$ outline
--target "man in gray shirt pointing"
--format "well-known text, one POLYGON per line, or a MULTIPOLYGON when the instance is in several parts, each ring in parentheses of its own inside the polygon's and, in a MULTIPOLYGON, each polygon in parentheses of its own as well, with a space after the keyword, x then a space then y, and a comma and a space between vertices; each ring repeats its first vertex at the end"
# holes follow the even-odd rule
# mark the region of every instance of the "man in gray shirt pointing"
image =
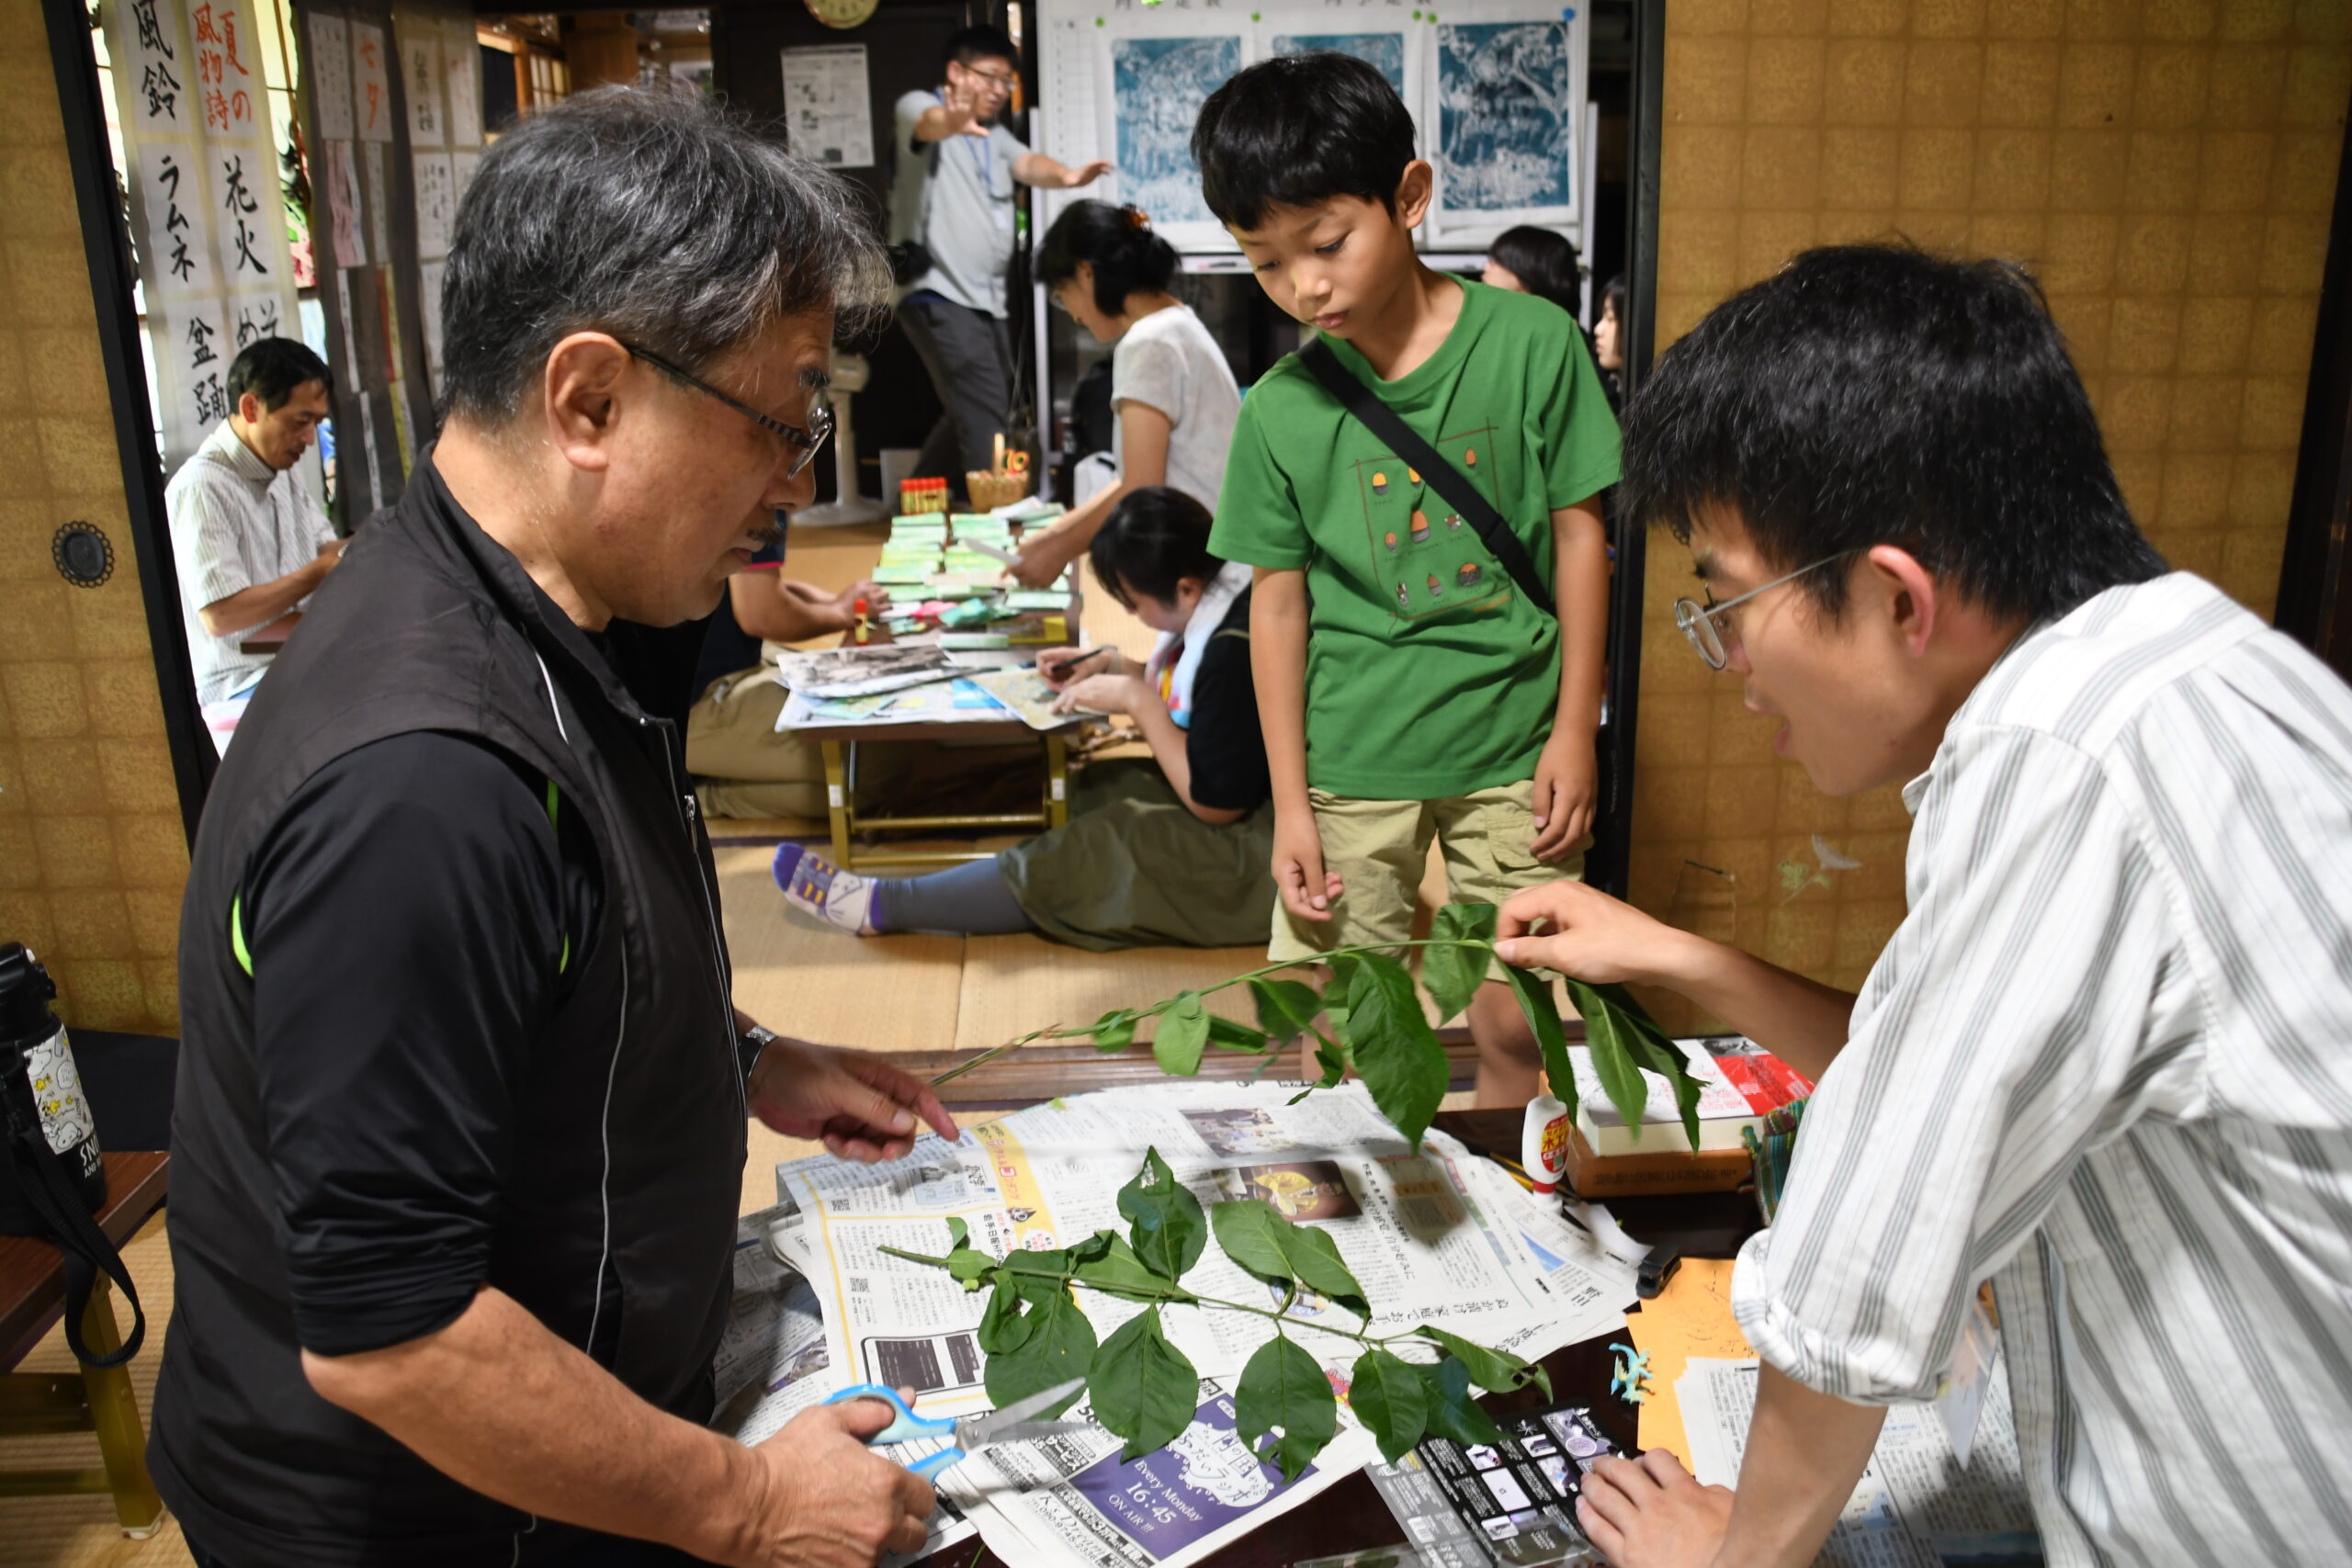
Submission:
POLYGON ((1086 186, 1111 168, 1098 159, 1074 170, 1028 147, 998 119, 1018 84, 1017 46, 994 27, 977 26, 959 30, 947 40, 942 86, 907 93, 896 105, 890 238, 895 245, 917 241, 928 254, 928 266, 908 281, 898 316, 928 370, 945 412, 924 443, 917 472, 960 481, 965 472, 989 467, 995 434, 1007 429, 1012 395, 1005 283, 1016 240, 1015 185, 1062 189, 1086 186))

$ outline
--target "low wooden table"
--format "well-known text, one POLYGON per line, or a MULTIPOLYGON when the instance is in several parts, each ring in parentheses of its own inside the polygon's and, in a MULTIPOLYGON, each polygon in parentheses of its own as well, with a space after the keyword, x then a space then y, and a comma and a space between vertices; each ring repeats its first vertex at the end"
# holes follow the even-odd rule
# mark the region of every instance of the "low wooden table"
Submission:
MULTIPOLYGON (((81 1470, 0 1471, 0 1497, 79 1494, 110 1494, 124 1535, 143 1540, 160 1528, 163 1507, 144 1462, 145 1435, 126 1367, 83 1369, 78 1372, 0 1374, 0 1438, 95 1430, 104 1463, 81 1470)), ((39 1344, 61 1316, 65 1295, 62 1256, 53 1244, 28 1237, 0 1237, 0 1368, 14 1368, 39 1344)), ((119 1248, 164 1203, 168 1179, 168 1156, 161 1152, 106 1153, 108 1198, 96 1217, 100 1229, 119 1248)), ((121 1344, 107 1280, 100 1275, 82 1319, 83 1337, 93 1352, 107 1353, 121 1344)), ((158 1346, 164 1325, 158 1320, 149 1329, 158 1346)))
POLYGON ((1088 720, 1075 717, 1068 727, 1038 732, 1021 720, 843 726, 817 731, 825 769, 831 847, 835 863, 861 873, 897 867, 947 864, 992 858, 992 850, 853 850, 853 835, 868 830, 1047 830, 1068 820, 1068 735, 1088 720), (866 741, 932 741, 950 739, 1009 744, 1030 739, 1043 739, 1046 757, 1046 781, 1038 811, 888 817, 862 816, 854 807, 850 773, 854 747, 866 741))
MULTIPOLYGON (((1204 1568, 1282 1568, 1303 1560, 1406 1544, 1405 1533, 1365 1474, 1358 1471, 1300 1506, 1280 1515, 1209 1559, 1204 1568)), ((1724 1255, 1758 1226, 1752 1193, 1739 1192, 1609 1201, 1611 1212, 1632 1235, 1653 1246, 1668 1241, 1695 1255, 1724 1255)), ((1534 1388, 1481 1397, 1480 1403, 1497 1415, 1555 1404, 1586 1404, 1619 1449, 1637 1450, 1636 1412, 1609 1392, 1614 1362, 1605 1336, 1564 1348, 1543 1359, 1553 1382, 1549 1400, 1534 1388)), ((1521 1116, 1518 1111, 1442 1111, 1432 1123, 1480 1152, 1517 1153, 1521 1116)), ((923 1561, 922 1568, 1023 1568, 967 1540, 923 1561)))

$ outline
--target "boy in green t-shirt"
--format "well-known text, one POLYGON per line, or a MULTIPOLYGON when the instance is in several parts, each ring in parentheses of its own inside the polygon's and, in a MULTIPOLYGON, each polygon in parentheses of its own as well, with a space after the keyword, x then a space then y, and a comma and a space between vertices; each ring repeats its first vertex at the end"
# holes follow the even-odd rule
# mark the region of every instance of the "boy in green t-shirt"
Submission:
MULTIPOLYGON (((1291 355, 1257 382, 1241 407, 1211 544, 1218 555, 1256 567, 1251 654, 1277 812, 1272 871, 1281 895, 1269 956, 1304 961, 1332 946, 1407 942, 1430 839, 1440 841, 1453 900, 1491 901, 1578 871, 1594 810, 1608 565, 1598 493, 1618 479, 1618 433, 1578 330, 1556 305, 1430 272, 1411 245, 1432 197, 1432 167, 1415 156, 1412 119, 1381 72, 1346 55, 1313 53, 1270 59, 1238 74, 1207 99, 1193 137, 1207 204, 1235 237, 1270 299, 1330 343, 1337 359, 1484 492, 1514 532, 1558 604, 1557 619, 1524 594, 1475 528, 1291 355)), ((1498 976, 1471 1005, 1481 1106, 1521 1103, 1539 1089, 1535 1043, 1498 976)))

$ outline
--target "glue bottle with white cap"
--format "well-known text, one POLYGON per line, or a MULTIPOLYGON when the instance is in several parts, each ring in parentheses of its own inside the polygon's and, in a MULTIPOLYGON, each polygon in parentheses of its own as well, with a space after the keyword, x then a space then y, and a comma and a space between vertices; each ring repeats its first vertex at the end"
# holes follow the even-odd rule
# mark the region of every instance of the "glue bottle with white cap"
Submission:
POLYGON ((1538 1194, 1549 1194, 1556 1189, 1566 1170, 1572 1123, 1570 1114, 1563 1102, 1549 1094, 1539 1092, 1526 1106, 1521 1160, 1523 1171, 1538 1194))

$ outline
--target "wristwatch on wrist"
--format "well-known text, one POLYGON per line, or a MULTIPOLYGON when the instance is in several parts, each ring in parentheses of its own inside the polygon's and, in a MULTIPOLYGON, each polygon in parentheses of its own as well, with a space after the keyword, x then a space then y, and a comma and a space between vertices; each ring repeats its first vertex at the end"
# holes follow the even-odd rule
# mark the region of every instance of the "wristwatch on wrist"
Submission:
POLYGON ((751 1028, 739 1033, 739 1057, 742 1073, 748 1077, 767 1045, 779 1038, 776 1032, 756 1023, 751 1028))

